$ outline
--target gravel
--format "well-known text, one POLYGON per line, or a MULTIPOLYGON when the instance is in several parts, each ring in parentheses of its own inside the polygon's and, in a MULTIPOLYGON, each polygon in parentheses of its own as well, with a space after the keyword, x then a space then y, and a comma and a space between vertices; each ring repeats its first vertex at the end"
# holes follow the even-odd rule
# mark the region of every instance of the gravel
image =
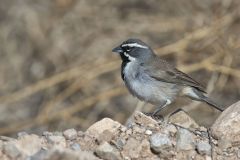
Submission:
POLYGON ((73 140, 77 138, 77 131, 74 129, 67 129, 69 130, 65 130, 63 133, 64 137, 68 140, 73 140))
POLYGON ((195 144, 192 133, 189 131, 185 129, 180 128, 178 131, 177 136, 177 143, 176 141, 177 149, 180 150, 193 150, 195 148, 195 144))
MULTIPOLYGON (((162 159, 196 159, 196 160, 211 159, 212 155, 215 159, 239 159, 239 153, 240 143, 226 143, 229 145, 220 144, 225 141, 222 139, 216 139, 209 134, 208 133, 206 128, 200 127, 195 130, 189 125, 190 128, 177 127, 171 124, 158 122, 139 112, 136 112, 132 118, 132 127, 130 128, 125 127, 119 123, 107 118, 99 121, 94 124, 85 132, 72 129, 65 130, 64 132, 45 132, 40 136, 23 132, 19 134, 17 139, 4 136, 0 136, 0 159, 9 160, 13 159, 22 160, 61 160, 65 159, 72 160, 85 160, 89 159, 93 160, 106 159, 104 160, 140 159, 138 160, 147 159, 153 160, 162 159), (210 135, 212 144, 209 143, 210 135)), ((236 112, 232 118, 236 117, 234 125, 240 124, 237 120, 240 115, 235 116, 236 112)), ((227 134, 226 130, 223 134, 227 134)), ((230 136, 234 136, 232 132, 230 136)), ((229 142, 229 138, 225 140, 229 142)), ((237 133, 236 137, 240 135, 237 133)))
POLYGON ((154 152, 159 153, 160 153, 164 150, 168 150, 171 146, 172 148, 172 144, 171 141, 168 136, 169 135, 158 133, 154 134, 150 137, 150 142, 151 148, 154 152))
POLYGON ((207 142, 203 141, 199 141, 201 142, 198 142, 196 148, 197 146, 197 150, 199 154, 204 155, 210 155, 211 153, 211 145, 207 142))

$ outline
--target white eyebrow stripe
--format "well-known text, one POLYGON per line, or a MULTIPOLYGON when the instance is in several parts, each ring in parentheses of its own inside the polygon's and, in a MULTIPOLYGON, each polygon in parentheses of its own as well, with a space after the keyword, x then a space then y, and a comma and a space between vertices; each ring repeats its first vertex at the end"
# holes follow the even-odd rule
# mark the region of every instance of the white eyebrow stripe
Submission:
POLYGON ((147 49, 149 47, 142 45, 141 45, 137 43, 131 43, 127 44, 123 44, 122 47, 129 46, 130 47, 134 47, 143 48, 147 49))

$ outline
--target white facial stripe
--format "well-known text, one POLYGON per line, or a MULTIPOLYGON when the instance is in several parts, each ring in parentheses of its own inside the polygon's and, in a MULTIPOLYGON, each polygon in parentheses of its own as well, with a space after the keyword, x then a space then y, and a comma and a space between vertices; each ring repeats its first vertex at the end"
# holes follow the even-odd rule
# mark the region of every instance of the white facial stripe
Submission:
POLYGON ((149 47, 142 45, 141 45, 137 43, 131 43, 127 44, 123 44, 122 47, 128 46, 129 47, 134 47, 143 48, 147 49, 149 47))
POLYGON ((124 56, 125 54, 126 58, 127 56, 130 61, 135 61, 137 59, 133 57, 132 57, 128 54, 125 52, 124 51, 124 56))

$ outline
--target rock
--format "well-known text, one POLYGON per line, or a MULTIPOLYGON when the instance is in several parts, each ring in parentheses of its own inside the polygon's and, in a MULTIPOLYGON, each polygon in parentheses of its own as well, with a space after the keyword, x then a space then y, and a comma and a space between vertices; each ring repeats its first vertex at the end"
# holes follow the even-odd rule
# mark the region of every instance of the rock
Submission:
POLYGON ((30 160, 41 160, 46 159, 46 158, 48 155, 48 151, 44 149, 39 150, 37 153, 33 154, 35 155, 30 156, 30 160))
POLYGON ((118 131, 119 127, 121 127, 121 124, 118 122, 111 120, 113 119, 107 118, 106 118, 102 119, 102 120, 95 123, 93 125, 89 127, 85 133, 88 134, 95 136, 93 137, 97 137, 101 134, 106 130, 110 131, 108 132, 116 133, 114 132, 118 131))
POLYGON ((70 150, 50 150, 48 153, 47 157, 43 160, 99 160, 99 158, 95 157, 97 156, 94 156, 92 152, 84 151, 75 152, 70 150))
POLYGON ((99 146, 96 150, 95 152, 97 156, 98 156, 102 159, 107 160, 120 160, 121 158, 120 153, 116 150, 118 149, 116 149, 107 142, 105 142, 99 146))
POLYGON ((16 146, 18 149, 19 150, 23 153, 28 156, 30 156, 36 153, 41 149, 43 140, 36 135, 32 134, 30 135, 26 134, 19 137, 18 141, 16 141, 16 146))
POLYGON ((58 131, 56 131, 52 133, 54 136, 63 136, 63 133, 58 131))
POLYGON ((211 128, 211 131, 212 135, 214 138, 219 140, 219 147, 223 149, 230 147, 231 147, 232 144, 240 144, 240 101, 237 102, 229 107, 224 111, 222 113, 217 119, 214 123, 211 128))
POLYGON ((67 129, 69 130, 65 130, 63 133, 64 137, 68 140, 73 140, 77 138, 77 131, 74 129, 67 129))
POLYGON ((168 134, 172 135, 172 136, 176 134, 177 132, 177 128, 173 125, 169 124, 167 125, 166 125, 165 129, 167 133, 168 134))
POLYGON ((66 146, 66 141, 64 137, 63 136, 59 136, 51 135, 53 136, 48 136, 47 139, 48 143, 55 146, 56 147, 65 148, 66 146))
POLYGON ((152 125, 150 126, 158 125, 158 122, 150 117, 151 116, 148 116, 142 113, 137 111, 137 112, 134 113, 134 121, 136 124, 140 124, 140 125, 145 126, 152 125))
POLYGON ((152 131, 150 130, 146 130, 145 133, 147 135, 152 135, 152 131))
POLYGON ((150 138, 150 145, 152 150, 156 153, 160 153, 164 150, 169 150, 172 146, 171 140, 169 139, 168 135, 159 133, 157 133, 153 134, 150 138))
POLYGON ((188 130, 180 128, 177 133, 177 137, 176 141, 177 149, 180 150, 193 150, 195 147, 193 136, 188 130))
POLYGON ((128 157, 132 159, 139 159, 140 154, 142 149, 141 142, 137 140, 134 138, 130 137, 127 141, 125 147, 124 145, 122 153, 123 157, 128 157))
POLYGON ((101 160, 97 157, 96 157, 92 151, 79 151, 77 152, 78 156, 78 160, 101 160))
POLYGON ((9 157, 1 151, 0 152, 0 159, 3 160, 10 160, 10 157, 9 157))
POLYGON ((145 132, 145 128, 141 127, 137 125, 134 125, 136 126, 132 126, 134 127, 132 128, 134 133, 137 133, 135 134, 140 133, 144 133, 145 132))
POLYGON ((80 144, 76 143, 74 143, 70 145, 70 148, 75 151, 77 151, 81 150, 81 148, 80 144))
POLYGON ((17 159, 21 154, 21 153, 17 147, 16 146, 14 142, 9 142, 5 144, 4 143, 3 149, 3 153, 7 155, 8 156, 13 159, 17 159))
POLYGON ((210 157, 211 153, 211 146, 208 142, 202 141, 201 141, 197 143, 197 150, 199 154, 204 155, 209 155, 210 157))
POLYGON ((82 137, 86 134, 82 131, 78 131, 77 134, 78 137, 82 137))
POLYGON ((17 135, 18 138, 20 138, 27 135, 29 134, 25 132, 18 132, 17 135))
POLYGON ((127 127, 123 126, 121 126, 120 129, 121 132, 126 132, 127 131, 127 127))
POLYGON ((110 141, 114 135, 114 133, 108 130, 106 130, 102 132, 97 138, 98 142, 101 143, 105 141, 107 142, 111 142, 110 141))
POLYGON ((153 154, 150 148, 150 144, 149 140, 146 139, 142 140, 142 141, 140 145, 141 145, 140 157, 142 157, 139 159, 151 159, 149 160, 160 159, 156 156, 158 155, 153 154))
POLYGON ((185 128, 198 128, 199 126, 192 118, 183 111, 180 111, 174 114, 170 117, 169 118, 169 122, 174 123, 172 124, 176 124, 185 128))
POLYGON ((118 149, 122 150, 124 145, 126 144, 126 140, 124 139, 119 138, 117 139, 115 144, 118 149))
POLYGON ((53 134, 53 133, 48 131, 44 131, 42 135, 46 137, 48 136, 52 136, 53 134))

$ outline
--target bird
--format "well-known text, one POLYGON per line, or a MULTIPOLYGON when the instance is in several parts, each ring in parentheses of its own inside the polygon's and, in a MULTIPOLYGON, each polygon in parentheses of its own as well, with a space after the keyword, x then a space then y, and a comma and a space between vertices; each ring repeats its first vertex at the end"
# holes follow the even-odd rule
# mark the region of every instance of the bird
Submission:
POLYGON ((140 39, 130 38, 111 50, 115 52, 120 55, 122 61, 121 70, 121 76, 126 86, 131 94, 136 97, 142 101, 158 106, 151 114, 151 116, 158 116, 159 112, 164 108, 168 106, 175 101, 177 97, 182 96, 188 97, 193 100, 200 101, 204 102, 218 110, 222 112, 223 108, 207 97, 204 88, 201 84, 185 73, 179 70, 169 63, 155 54, 152 48, 140 39))

